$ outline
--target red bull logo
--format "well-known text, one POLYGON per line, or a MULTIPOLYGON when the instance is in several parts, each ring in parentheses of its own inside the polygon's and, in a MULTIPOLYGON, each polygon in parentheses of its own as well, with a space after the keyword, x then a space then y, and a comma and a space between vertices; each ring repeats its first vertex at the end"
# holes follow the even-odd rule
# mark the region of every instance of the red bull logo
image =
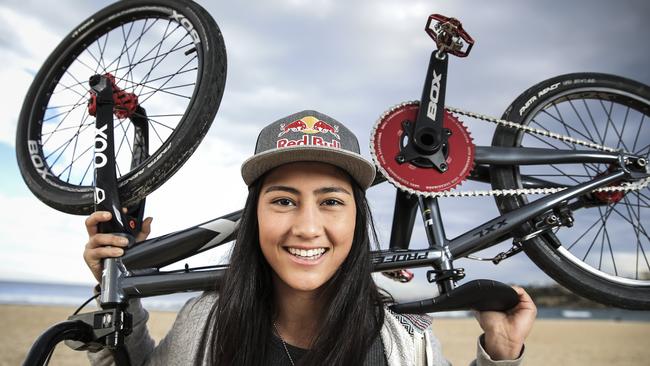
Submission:
POLYGON ((333 126, 313 116, 307 116, 287 124, 281 124, 280 126, 281 132, 277 135, 280 137, 289 132, 300 132, 308 134, 318 134, 316 133, 330 134, 337 139, 340 139, 338 132, 338 125, 333 126))
POLYGON ((341 146, 340 142, 334 138, 330 141, 325 140, 323 137, 311 135, 303 134, 301 139, 294 140, 290 140, 286 138, 278 139, 276 147, 281 148, 293 146, 307 145, 322 146, 336 148, 340 148, 341 146))

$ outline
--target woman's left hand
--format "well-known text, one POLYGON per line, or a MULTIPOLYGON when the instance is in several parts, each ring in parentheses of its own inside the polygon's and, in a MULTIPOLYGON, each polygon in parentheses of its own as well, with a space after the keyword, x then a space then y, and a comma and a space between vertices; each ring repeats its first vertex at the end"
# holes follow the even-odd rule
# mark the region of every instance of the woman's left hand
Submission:
POLYGON ((531 330, 537 313, 536 307, 529 295, 521 287, 513 286, 519 297, 519 304, 515 307, 507 312, 485 311, 476 313, 476 317, 485 334, 484 339, 484 346, 485 350, 493 360, 513 360, 519 357, 525 341, 531 330))

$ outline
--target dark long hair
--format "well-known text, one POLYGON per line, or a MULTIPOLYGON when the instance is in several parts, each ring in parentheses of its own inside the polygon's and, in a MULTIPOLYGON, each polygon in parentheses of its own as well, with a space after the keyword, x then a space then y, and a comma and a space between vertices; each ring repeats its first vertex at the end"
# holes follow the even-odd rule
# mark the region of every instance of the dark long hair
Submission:
MULTIPOLYGON (((232 251, 229 268, 223 279, 218 300, 212 310, 212 325, 216 340, 209 345, 212 364, 222 366, 239 365, 264 366, 268 360, 268 348, 272 335, 272 318, 276 311, 273 299, 272 271, 260 248, 257 215, 257 204, 264 176, 249 186, 249 193, 241 219, 236 242, 232 251)), ((298 361, 299 365, 362 365, 370 347, 378 335, 384 322, 383 297, 373 280, 370 251, 371 238, 378 249, 376 232, 364 190, 351 178, 356 209, 356 221, 352 247, 348 256, 330 280, 323 287, 322 298, 326 305, 320 319, 319 330, 310 350, 298 361)))

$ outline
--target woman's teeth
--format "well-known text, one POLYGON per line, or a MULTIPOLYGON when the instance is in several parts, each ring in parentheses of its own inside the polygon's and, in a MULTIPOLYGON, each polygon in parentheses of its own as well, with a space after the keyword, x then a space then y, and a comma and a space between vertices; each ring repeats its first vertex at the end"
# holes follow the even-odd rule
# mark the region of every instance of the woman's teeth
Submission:
POLYGON ((308 250, 303 249, 291 248, 287 248, 288 251, 293 255, 299 257, 303 259, 311 260, 315 260, 321 257, 326 250, 325 248, 308 249, 308 250))

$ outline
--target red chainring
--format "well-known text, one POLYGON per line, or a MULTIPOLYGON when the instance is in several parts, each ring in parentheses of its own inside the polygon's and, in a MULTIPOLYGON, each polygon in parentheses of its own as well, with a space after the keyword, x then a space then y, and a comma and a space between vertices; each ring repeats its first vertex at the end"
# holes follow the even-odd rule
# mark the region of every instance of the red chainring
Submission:
POLYGON ((403 143, 403 131, 402 122, 407 120, 412 122, 416 121, 420 102, 409 102, 395 107, 388 111, 380 118, 375 127, 370 146, 374 161, 384 176, 395 186, 408 192, 423 195, 450 190, 462 183, 473 169, 475 148, 469 132, 459 120, 449 112, 445 111, 444 118, 444 127, 450 130, 451 134, 448 139, 448 156, 446 160, 448 167, 447 172, 441 173, 434 168, 427 168, 419 167, 409 162, 400 164, 395 160, 403 143))

